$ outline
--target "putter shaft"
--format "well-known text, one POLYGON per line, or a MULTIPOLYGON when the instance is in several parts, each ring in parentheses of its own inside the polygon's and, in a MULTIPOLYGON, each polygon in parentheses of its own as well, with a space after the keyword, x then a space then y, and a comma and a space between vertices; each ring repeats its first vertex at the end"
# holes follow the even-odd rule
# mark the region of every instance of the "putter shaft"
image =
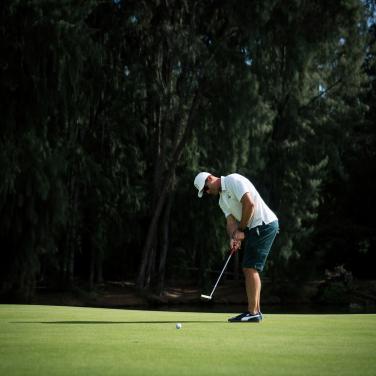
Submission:
POLYGON ((212 299, 212 296, 226 268, 235 250, 233 249, 232 249, 230 254, 218 278, 210 295, 211 296, 205 295, 201 295, 202 298, 207 299, 212 299))

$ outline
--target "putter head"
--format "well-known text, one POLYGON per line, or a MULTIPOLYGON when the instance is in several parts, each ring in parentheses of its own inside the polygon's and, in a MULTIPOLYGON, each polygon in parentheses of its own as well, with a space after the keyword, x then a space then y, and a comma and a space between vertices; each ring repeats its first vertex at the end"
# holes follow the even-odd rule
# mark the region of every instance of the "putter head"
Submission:
POLYGON ((212 298, 212 297, 207 295, 201 295, 201 298, 209 300, 213 299, 212 298))

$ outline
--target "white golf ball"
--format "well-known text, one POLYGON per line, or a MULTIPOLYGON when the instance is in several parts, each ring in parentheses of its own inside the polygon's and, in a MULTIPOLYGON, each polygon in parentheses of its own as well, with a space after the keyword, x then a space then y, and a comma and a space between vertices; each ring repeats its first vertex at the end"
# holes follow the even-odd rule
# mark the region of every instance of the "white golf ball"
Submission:
POLYGON ((181 329, 182 325, 181 323, 176 323, 176 329, 181 329))

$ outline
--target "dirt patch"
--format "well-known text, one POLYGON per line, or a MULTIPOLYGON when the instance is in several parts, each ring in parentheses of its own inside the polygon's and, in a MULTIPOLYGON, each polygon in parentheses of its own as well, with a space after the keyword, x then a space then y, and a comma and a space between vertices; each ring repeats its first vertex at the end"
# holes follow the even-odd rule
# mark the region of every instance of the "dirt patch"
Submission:
MULTIPOLYGON (((187 306, 205 307, 217 305, 222 306, 248 305, 243 281, 226 280, 215 291, 212 301, 207 301, 200 298, 201 294, 210 294, 210 289, 202 290, 191 284, 174 284, 166 287, 162 295, 136 288, 134 283, 125 281, 117 282, 107 282, 99 286, 93 291, 77 287, 68 292, 58 292, 45 289, 38 289, 34 299, 29 303, 47 305, 83 306, 90 307, 149 309, 167 306, 187 306)), ((289 285, 280 284, 278 289, 268 281, 264 281, 261 304, 279 308, 292 307, 316 306, 321 309, 327 305, 334 306, 332 302, 317 301, 317 293, 326 284, 320 281, 310 282, 293 288, 289 285)), ((376 304, 375 281, 361 282, 357 281, 344 304, 337 305, 343 310, 350 309, 350 311, 375 310, 376 304)))
MULTIPOLYGON (((150 291, 144 291, 137 288, 133 282, 107 282, 99 286, 94 291, 90 291, 80 288, 76 288, 69 292, 60 292, 43 289, 38 290, 32 302, 33 304, 54 305, 82 306, 103 307, 151 307, 161 305, 181 305, 185 304, 190 305, 201 304, 202 300, 200 297, 202 293, 208 293, 193 286, 167 286, 162 294, 157 294, 150 291)), ((227 283, 216 289, 214 299, 215 303, 222 304, 246 304, 246 297, 243 284, 236 281, 236 283, 227 283)))

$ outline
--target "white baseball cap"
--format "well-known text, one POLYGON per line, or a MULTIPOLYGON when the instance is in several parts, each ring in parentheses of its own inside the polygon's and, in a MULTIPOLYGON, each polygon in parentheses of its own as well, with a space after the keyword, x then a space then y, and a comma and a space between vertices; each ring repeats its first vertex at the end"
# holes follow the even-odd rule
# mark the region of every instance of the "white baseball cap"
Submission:
POLYGON ((202 197, 204 192, 203 191, 207 177, 211 175, 210 173, 206 172, 201 172, 195 177, 194 184, 195 186, 198 190, 198 197, 200 198, 202 197))

